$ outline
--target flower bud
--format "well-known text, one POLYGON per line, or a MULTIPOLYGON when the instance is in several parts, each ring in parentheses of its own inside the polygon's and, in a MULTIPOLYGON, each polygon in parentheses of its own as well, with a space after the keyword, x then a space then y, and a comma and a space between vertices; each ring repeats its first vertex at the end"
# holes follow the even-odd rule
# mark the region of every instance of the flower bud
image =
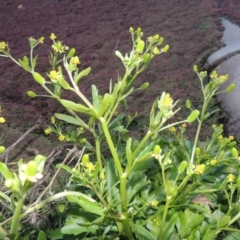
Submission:
POLYGON ((84 163, 84 164, 89 162, 89 155, 88 154, 84 154, 82 158, 82 163, 84 163))
POLYGON ((155 145, 153 152, 155 154, 160 154, 162 150, 161 149, 159 145, 155 145))
POLYGON ((4 146, 0 146, 0 154, 1 154, 5 151, 5 147, 4 146))

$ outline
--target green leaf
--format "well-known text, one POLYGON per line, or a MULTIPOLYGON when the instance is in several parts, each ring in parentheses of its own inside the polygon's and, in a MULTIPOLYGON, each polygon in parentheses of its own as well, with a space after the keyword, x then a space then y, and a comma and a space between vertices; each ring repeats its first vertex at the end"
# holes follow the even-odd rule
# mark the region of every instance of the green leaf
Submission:
POLYGON ((74 82, 77 84, 80 79, 86 76, 90 73, 91 69, 91 67, 89 67, 81 71, 78 75, 74 77, 74 82))
POLYGON ((27 56, 24 56, 23 58, 23 62, 27 65, 29 65, 29 61, 27 56))
POLYGON ((98 111, 99 107, 99 99, 98 90, 96 86, 94 85, 91 86, 92 91, 92 95, 93 103, 94 108, 98 111))
POLYGON ((156 240, 156 239, 146 228, 139 224, 132 224, 132 226, 131 226, 133 231, 135 234, 137 239, 142 240, 156 240))
POLYGON ((18 59, 18 61, 21 66, 25 71, 30 72, 31 72, 31 70, 29 66, 27 66, 29 65, 25 63, 22 59, 18 59))
POLYGON ((73 57, 75 53, 75 49, 74 48, 70 49, 70 50, 67 55, 67 58, 69 58, 73 57))
POLYGON ((65 209, 65 204, 57 204, 57 208, 60 213, 63 213, 65 209))
POLYGON ((124 63, 124 59, 122 55, 119 51, 115 51, 115 55, 119 58, 120 58, 123 63, 124 63))
POLYGON ((198 110, 194 110, 188 117, 187 119, 189 123, 191 123, 197 119, 199 115, 200 112, 198 110))
POLYGON ((57 78, 58 83, 60 84, 63 89, 67 90, 71 89, 70 85, 69 84, 64 78, 65 77, 61 76, 57 78))
POLYGON ((40 85, 44 85, 45 84, 45 80, 39 73, 35 72, 33 73, 33 77, 37 83, 38 82, 40 85))
POLYGON ((138 193, 144 186, 149 185, 150 182, 147 179, 147 177, 144 177, 141 175, 142 176, 136 175, 132 177, 130 181, 130 186, 127 190, 128 201, 131 202, 131 201, 138 193))
POLYGON ((207 230, 205 234, 202 239, 203 240, 211 240, 215 239, 215 238, 217 234, 217 230, 211 230, 210 228, 208 229, 207 230))
POLYGON ((92 213, 97 215, 104 216, 104 210, 100 205, 100 204, 90 197, 86 196, 77 196, 79 197, 72 196, 68 196, 67 198, 69 202, 72 202, 77 204, 83 208, 86 212, 92 213))
POLYGON ((61 233, 61 229, 57 229, 55 230, 51 230, 46 232, 48 238, 50 238, 52 240, 60 240, 58 239, 62 240, 63 238, 63 233, 61 233))
POLYGON ((85 105, 75 103, 71 101, 62 99, 60 101, 62 105, 66 108, 74 111, 83 113, 88 115, 92 115, 96 117, 97 117, 97 115, 95 111, 94 110, 84 106, 85 105))
POLYGON ((43 231, 39 231, 38 237, 37 240, 47 240, 46 236, 43 231))
POLYGON ((35 68, 38 56, 37 54, 32 60, 32 69, 34 69, 35 68))
POLYGON ((54 116, 58 119, 74 125, 81 126, 87 126, 83 121, 79 119, 66 114, 55 113, 54 116))
POLYGON ((183 212, 179 212, 179 219, 177 224, 177 228, 181 239, 185 239, 186 238, 190 235, 194 228, 195 228, 198 226, 200 227, 203 221, 204 217, 204 216, 190 211, 190 210, 187 209, 183 212))
POLYGON ((163 236, 158 236, 158 239, 165 240, 166 240, 172 239, 172 236, 174 232, 175 225, 178 219, 178 215, 176 212, 172 217, 171 215, 170 221, 165 223, 163 236))
POLYGON ((70 167, 66 165, 61 163, 62 164, 58 164, 57 163, 56 168, 61 168, 65 170, 67 172, 71 174, 74 174, 71 167, 70 167))
POLYGON ((4 177, 7 181, 7 179, 12 179, 13 177, 12 173, 8 170, 7 166, 2 162, 0 162, 0 172, 4 177))
POLYGON ((228 226, 231 219, 231 217, 229 216, 224 215, 226 216, 222 217, 218 223, 217 227, 219 228, 223 228, 228 226))
POLYGON ((114 186, 117 184, 118 180, 118 175, 117 177, 116 172, 115 165, 113 159, 110 160, 106 162, 107 166, 106 171, 107 190, 107 200, 108 202, 112 202, 113 199, 115 194, 114 190, 114 186))
POLYGON ((132 138, 128 138, 126 145, 126 156, 129 167, 131 167, 132 152, 131 147, 132 142, 132 138))
POLYGON ((112 96, 110 94, 106 93, 103 98, 100 102, 100 104, 98 112, 98 117, 101 117, 108 109, 109 111, 112 104, 112 96))
MULTIPOLYGON (((96 235, 96 232, 99 227, 94 224, 95 221, 90 222, 89 220, 90 216, 85 213, 82 213, 82 216, 80 216, 76 218, 71 217, 67 218, 65 225, 61 228, 61 232, 64 234, 73 235, 78 235, 82 233, 93 233, 91 234, 96 235)), ((99 222, 99 218, 95 220, 98 220, 99 222)))

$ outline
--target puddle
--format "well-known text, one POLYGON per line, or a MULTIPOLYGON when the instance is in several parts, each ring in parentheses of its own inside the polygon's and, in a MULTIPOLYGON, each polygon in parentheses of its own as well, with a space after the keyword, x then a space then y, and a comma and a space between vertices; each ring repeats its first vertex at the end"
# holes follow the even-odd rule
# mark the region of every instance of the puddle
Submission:
POLYGON ((221 40, 225 45, 226 46, 222 48, 210 55, 208 59, 208 64, 210 65, 214 65, 222 59, 224 59, 228 58, 233 55, 237 53, 240 53, 240 27, 235 24, 224 18, 222 18, 222 24, 225 30, 224 31, 221 40))
POLYGON ((226 19, 222 18, 222 23, 225 29, 221 40, 225 45, 225 46, 212 54, 208 59, 208 64, 215 66, 219 62, 221 63, 215 68, 219 75, 228 74, 230 79, 224 84, 220 90, 225 90, 227 86, 232 83, 236 83, 236 88, 232 92, 223 94, 217 95, 217 99, 220 103, 221 107, 223 111, 227 116, 227 122, 225 126, 229 135, 234 135, 239 138, 240 136, 240 53, 240 27, 226 19))

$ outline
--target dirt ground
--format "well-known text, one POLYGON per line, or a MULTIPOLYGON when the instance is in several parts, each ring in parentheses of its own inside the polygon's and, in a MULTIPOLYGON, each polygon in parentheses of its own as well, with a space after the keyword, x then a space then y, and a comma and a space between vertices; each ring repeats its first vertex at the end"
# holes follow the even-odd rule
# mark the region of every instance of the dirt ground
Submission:
MULTIPOLYGON (((17 59, 25 55, 29 57, 29 49, 28 38, 32 36, 36 38, 45 37, 45 44, 38 48, 36 52, 39 56, 36 70, 44 75, 49 69, 48 55, 51 44, 49 37, 52 32, 69 47, 74 47, 81 60, 83 69, 92 66, 91 74, 81 81, 81 90, 89 96, 91 83, 97 85, 102 93, 108 89, 110 79, 117 80, 117 76, 123 72, 123 67, 120 61, 113 55, 116 49, 123 53, 131 51, 131 39, 128 30, 130 26, 135 28, 141 27, 146 37, 158 33, 165 38, 164 43, 171 45, 168 53, 155 58, 148 68, 138 79, 134 86, 139 86, 147 80, 150 84, 149 89, 143 92, 139 92, 129 99, 130 111, 139 111, 138 124, 142 126, 147 122, 152 103, 163 91, 170 92, 174 99, 181 99, 181 105, 188 97, 198 107, 201 102, 200 88, 199 81, 191 69, 195 63, 201 68, 209 55, 221 47, 220 41, 222 30, 219 16, 226 16, 236 23, 240 24, 240 0, 232 0, 219 1, 211 0, 116 0, 112 1, 106 0, 51 0, 4 0, 0 5, 0 41, 8 42, 12 55, 17 59)), ((39 94, 45 93, 37 84, 28 73, 21 69, 9 59, 0 58, 0 104, 4 110, 2 114, 7 121, 0 129, 4 135, 1 143, 8 147, 25 131, 34 125, 40 117, 47 122, 52 114, 57 111, 62 111, 58 104, 52 100, 45 98, 30 99, 26 94, 27 90, 32 90, 39 94)), ((22 144, 18 146, 13 158, 19 155, 29 146, 36 149, 44 154, 50 151, 53 145, 52 140, 47 140, 42 130, 38 130, 28 136, 22 144)), ((189 114, 183 109, 180 117, 184 117, 189 114)))

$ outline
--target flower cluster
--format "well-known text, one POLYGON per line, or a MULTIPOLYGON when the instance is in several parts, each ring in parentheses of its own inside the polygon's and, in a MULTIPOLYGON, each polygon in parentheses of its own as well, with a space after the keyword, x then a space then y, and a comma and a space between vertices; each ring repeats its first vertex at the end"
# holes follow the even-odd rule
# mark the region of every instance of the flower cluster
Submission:
POLYGON ((210 75, 210 77, 215 83, 219 85, 222 84, 228 80, 228 76, 227 74, 225 75, 218 76, 217 72, 215 71, 213 71, 210 75))
POLYGON ((64 45, 63 45, 61 41, 55 41, 56 37, 57 38, 55 34, 53 32, 50 36, 50 38, 53 42, 52 47, 53 51, 57 53, 65 53, 65 50, 66 52, 69 48, 68 46, 64 45))
POLYGON ((4 52, 6 49, 7 47, 8 49, 8 44, 6 42, 2 41, 0 43, 0 52, 4 52))

